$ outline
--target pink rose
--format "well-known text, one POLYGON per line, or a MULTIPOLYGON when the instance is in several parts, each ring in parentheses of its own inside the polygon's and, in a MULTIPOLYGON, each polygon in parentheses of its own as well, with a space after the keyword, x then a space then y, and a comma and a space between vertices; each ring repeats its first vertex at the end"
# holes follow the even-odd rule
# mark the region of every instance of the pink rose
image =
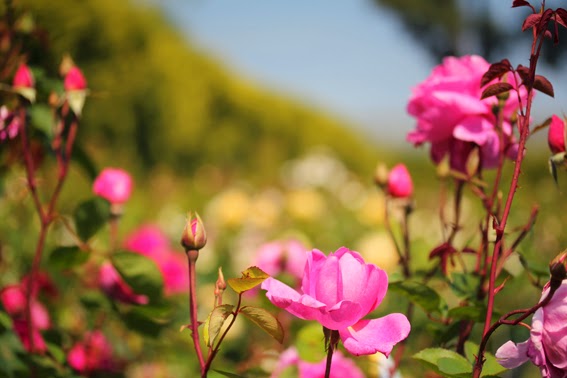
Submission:
MULTIPOLYGON (((496 353, 496 357, 501 365, 509 369, 516 368, 530 359, 534 365, 539 367, 543 378, 567 378, 567 330, 565 326, 567 322, 567 280, 563 280, 562 284, 557 290, 548 304, 537 310, 533 316, 530 337, 527 341, 516 344, 510 341, 501 346, 496 353)), ((544 299, 549 291, 549 286, 543 292, 540 301, 544 299)))
POLYGON ((302 279, 305 267, 307 248, 301 242, 291 239, 286 241, 277 241, 263 244, 257 251, 255 260, 253 263, 271 276, 276 276, 283 273, 286 273, 299 280, 302 279))
POLYGON ((125 170, 114 168, 106 168, 98 175, 93 184, 93 190, 94 194, 106 199, 112 204, 120 205, 126 202, 130 197, 132 190, 133 184, 131 176, 125 170))
POLYGON ((106 262, 101 265, 98 276, 98 284, 102 291, 109 297, 124 303, 143 305, 148 303, 149 301, 148 297, 144 295, 136 294, 133 290, 122 278, 110 262, 106 262))
POLYGON ((558 115, 553 115, 549 126, 548 135, 548 142, 550 150, 553 154, 557 154, 566 151, 565 144, 565 121, 557 116, 558 115))
MULTIPOLYGON (((298 378, 324 378, 326 367, 326 358, 318 363, 312 363, 301 360, 297 351, 293 346, 282 353, 278 362, 270 378, 279 378, 282 373, 289 367, 294 366, 298 367, 298 378)), ((344 377, 353 378, 364 378, 364 374, 353 361, 343 356, 341 352, 335 351, 332 358, 330 378, 340 378, 344 377)))
MULTIPOLYGON (((459 58, 455 57, 446 57, 442 64, 434 68, 430 76, 411 91, 413 92, 407 107, 408 113, 417 119, 417 129, 407 134, 407 140, 417 146, 427 142, 431 143, 430 153, 433 161, 437 164, 447 155, 452 169, 464 172, 469 154, 477 146, 480 150, 482 168, 492 168, 498 165, 501 151, 510 158, 514 158, 517 153, 517 145, 512 134, 511 117, 518 109, 518 102, 516 94, 512 92, 504 107, 504 121, 502 127, 502 146, 500 136, 500 131, 496 129, 497 120, 491 109, 498 103, 495 96, 480 100, 482 89, 480 85, 481 79, 490 66, 482 57, 473 55, 459 58)), ((512 75, 507 75, 507 80, 515 86, 516 78, 512 75)), ((525 89, 520 92, 525 98, 525 89)))
POLYGON ((87 83, 85 78, 81 70, 78 67, 74 66, 69 69, 69 70, 65 76, 64 81, 64 89, 67 91, 79 90, 83 90, 87 88, 87 83))
POLYGON ((126 249, 139 253, 153 260, 158 267, 163 277, 164 291, 166 295, 171 295, 179 293, 185 293, 188 289, 188 272, 187 259, 185 255, 176 251, 172 250, 168 238, 157 226, 151 225, 146 225, 139 228, 126 237, 124 244, 126 249))
POLYGON ((0 106, 0 141, 7 139, 14 139, 18 134, 20 130, 21 123, 19 118, 14 115, 16 114, 10 111, 6 106, 0 106))
POLYGON ((35 83, 33 75, 29 67, 25 64, 21 64, 18 68, 14 76, 13 81, 13 87, 33 88, 35 83))
POLYGON ((27 300, 28 286, 25 278, 21 284, 7 286, 0 291, 0 300, 4 308, 13 321, 14 330, 20 339, 25 349, 32 353, 31 339, 33 338, 33 352, 45 352, 47 348, 40 331, 51 328, 51 321, 47 310, 42 303, 36 299, 37 291, 32 292, 31 304, 31 328, 26 305, 27 307, 27 300))
POLYGON ((81 342, 77 342, 69 351, 67 355, 67 360, 70 366, 81 374, 89 374, 98 371, 112 371, 114 367, 113 354, 112 347, 102 332, 97 331, 87 332, 81 342))
POLYGON ((317 321, 329 330, 337 330, 346 350, 355 355, 365 355, 380 352, 387 356, 395 344, 406 338, 410 330, 410 324, 404 314, 390 314, 378 319, 362 319, 381 304, 387 290, 388 280, 385 272, 372 264, 366 264, 359 253, 343 247, 327 256, 318 250, 308 252, 300 293, 272 277, 262 282, 262 289, 267 290, 266 296, 275 305, 302 319, 317 321))
POLYGON ((387 188, 387 192, 393 197, 398 198, 407 198, 412 196, 413 192, 413 185, 411 177, 408 170, 404 164, 398 164, 391 169, 388 176, 387 188))

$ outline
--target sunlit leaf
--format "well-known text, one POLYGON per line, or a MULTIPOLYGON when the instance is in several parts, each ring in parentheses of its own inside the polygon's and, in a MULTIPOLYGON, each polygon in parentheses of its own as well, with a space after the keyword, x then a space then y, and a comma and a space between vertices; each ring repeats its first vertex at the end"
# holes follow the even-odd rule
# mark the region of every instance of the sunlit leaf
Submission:
POLYGON ((211 313, 208 316, 204 324, 203 333, 204 340, 206 345, 211 347, 214 346, 215 341, 222 327, 228 316, 232 314, 234 307, 233 305, 227 304, 215 307, 211 313))
POLYGON ((414 303, 421 307, 426 313, 442 312, 445 307, 446 309, 446 304, 436 291, 421 283, 410 281, 400 281, 400 282, 389 283, 389 289, 404 296, 414 303))
POLYGON ((247 306, 241 308, 239 313, 241 313, 257 325, 263 330, 275 339, 280 343, 284 342, 283 341, 284 333, 282 326, 275 316, 266 310, 262 308, 247 306))
POLYGON ((472 365, 466 358, 451 350, 440 348, 427 348, 417 353, 413 357, 421 362, 426 366, 444 377, 451 378, 467 378, 471 376, 472 369, 472 365))
POLYGON ((251 267, 246 270, 242 272, 242 278, 232 278, 227 280, 227 282, 234 291, 239 294, 246 291, 251 289, 261 284, 265 279, 269 278, 269 275, 257 267, 251 267))

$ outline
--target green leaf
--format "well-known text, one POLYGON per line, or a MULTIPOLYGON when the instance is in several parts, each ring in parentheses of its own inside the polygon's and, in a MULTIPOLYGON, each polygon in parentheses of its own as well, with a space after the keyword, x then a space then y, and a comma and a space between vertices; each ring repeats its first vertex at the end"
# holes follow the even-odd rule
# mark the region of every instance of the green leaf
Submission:
POLYGON ((147 305, 145 306, 136 306, 131 308, 128 312, 121 314, 121 317, 129 330, 135 331, 143 335, 154 338, 158 337, 162 330, 168 326, 169 322, 169 318, 163 316, 164 309, 159 306, 147 305))
POLYGON ((47 105, 41 104, 33 104, 30 110, 31 120, 31 124, 37 129, 42 131, 43 133, 51 138, 53 134, 53 114, 51 110, 47 105))
POLYGON ((232 373, 224 371, 213 369, 212 370, 224 376, 231 378, 246 378, 246 377, 232 373))
POLYGON ((417 282, 409 281, 403 281, 401 282, 390 283, 389 289, 404 296, 414 303, 421 307, 426 313, 430 313, 437 312, 442 313, 447 306, 444 300, 440 297, 438 293, 426 285, 417 282))
POLYGON ((240 309, 239 313, 242 313, 246 317, 257 325, 280 343, 284 342, 283 341, 284 333, 283 328, 281 324, 273 314, 262 308, 247 306, 245 306, 240 309))
POLYGON ((463 306, 461 307, 457 307, 450 309, 448 313, 448 317, 452 318, 454 320, 469 320, 477 322, 484 322, 485 320, 486 308, 479 306, 463 306))
POLYGON ((318 323, 309 323, 309 324, 301 328, 297 334, 295 345, 298 351, 299 356, 301 360, 314 363, 320 362, 325 358, 326 354, 324 347, 324 339, 322 326, 318 323))
POLYGON ((453 351, 441 348, 429 348, 421 351, 414 355, 413 357, 421 362, 426 366, 444 377, 451 378, 466 378, 470 377, 473 367, 471 362, 470 362, 464 357, 453 351))
POLYGON ((135 253, 123 251, 114 254, 111 258, 113 265, 128 285, 138 294, 143 294, 148 296, 151 301, 160 297, 162 292, 163 280, 161 273, 156 265, 154 261, 145 256, 135 253))
POLYGON ((261 284, 264 280, 270 277, 267 273, 263 272, 260 268, 256 267, 251 267, 246 270, 242 272, 242 278, 232 278, 227 280, 227 282, 234 291, 239 294, 248 290, 252 289, 257 286, 261 284))
POLYGON ((76 142, 73 147, 72 160, 82 167, 85 172, 91 180, 95 180, 99 172, 93 161, 81 145, 81 144, 76 142))
POLYGON ((110 203, 102 198, 95 197, 79 204, 74 213, 74 218, 78 236, 84 241, 86 241, 96 234, 96 232, 104 226, 110 217, 110 203))
POLYGON ((457 296, 462 299, 467 299, 476 297, 480 280, 478 276, 474 276, 470 274, 460 273, 452 273, 451 278, 450 287, 457 296))
POLYGON ((0 334, 12 329, 12 321, 11 317, 7 314, 1 311, 0 312, 0 334))
POLYGON ((75 246, 62 246, 54 249, 49 255, 48 264, 55 268, 62 270, 69 269, 81 265, 87 261, 90 255, 88 252, 82 251, 79 247, 75 246))
POLYGON ((204 324, 203 334, 206 345, 212 348, 216 339, 222 327, 228 316, 232 314, 234 307, 233 305, 227 304, 215 307, 208 316, 204 324))
MULTIPOLYGON (((485 359, 481 376, 487 378, 491 376, 496 376, 506 371, 507 369, 500 365, 497 360, 495 356, 490 353, 485 351, 484 355, 485 359)), ((471 341, 467 341, 464 346, 465 354, 466 358, 472 363, 474 363, 476 354, 478 354, 479 346, 471 341)))

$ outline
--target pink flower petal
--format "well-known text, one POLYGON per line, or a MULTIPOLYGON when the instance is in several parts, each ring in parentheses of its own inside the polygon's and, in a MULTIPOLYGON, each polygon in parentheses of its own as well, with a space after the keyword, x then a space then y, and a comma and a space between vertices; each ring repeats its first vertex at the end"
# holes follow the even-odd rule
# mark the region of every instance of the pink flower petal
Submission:
POLYGON ((347 351, 352 354, 357 355, 365 355, 372 354, 380 352, 388 357, 394 345, 407 337, 410 331, 411 327, 409 322, 405 315, 396 313, 385 316, 381 318, 370 320, 362 320, 350 327, 339 330, 340 336, 347 351))
POLYGON ((511 369, 515 368, 525 363, 529 359, 527 354, 528 350, 528 341, 522 343, 516 344, 512 341, 508 341, 500 347, 497 351, 495 355, 501 365, 506 368, 511 369))
POLYGON ((311 320, 319 320, 321 315, 320 309, 326 308, 326 305, 307 295, 302 295, 293 289, 279 281, 270 277, 263 282, 261 286, 262 290, 267 290, 266 295, 271 302, 278 307, 279 307, 302 319, 311 320))

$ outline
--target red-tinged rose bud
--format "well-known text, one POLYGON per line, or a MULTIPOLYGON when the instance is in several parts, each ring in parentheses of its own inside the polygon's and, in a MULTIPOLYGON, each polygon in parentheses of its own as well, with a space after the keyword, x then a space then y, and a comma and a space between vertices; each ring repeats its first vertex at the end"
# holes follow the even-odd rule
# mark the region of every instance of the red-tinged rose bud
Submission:
POLYGON ((551 121, 548 132, 548 141, 549 147, 551 151, 554 155, 566 151, 565 142, 565 121, 556 115, 552 115, 551 121))
POLYGON ((187 217, 187 221, 182 235, 181 242, 182 245, 187 251, 192 250, 198 250, 202 249, 205 245, 207 240, 206 232, 201 219, 199 215, 195 212, 196 213, 189 213, 187 217))
POLYGON ((64 88, 66 91, 83 90, 87 89, 87 82, 83 74, 79 68, 73 65, 69 70, 65 76, 64 81, 64 88))
POLYGON ((26 64, 21 64, 18 68, 13 79, 13 87, 26 88, 34 88, 35 82, 32 72, 26 64))
POLYGON ((399 164, 393 167, 388 176, 387 193, 393 197, 400 198, 407 198, 412 196, 413 192, 413 185, 411 177, 406 167, 402 164, 399 164))

